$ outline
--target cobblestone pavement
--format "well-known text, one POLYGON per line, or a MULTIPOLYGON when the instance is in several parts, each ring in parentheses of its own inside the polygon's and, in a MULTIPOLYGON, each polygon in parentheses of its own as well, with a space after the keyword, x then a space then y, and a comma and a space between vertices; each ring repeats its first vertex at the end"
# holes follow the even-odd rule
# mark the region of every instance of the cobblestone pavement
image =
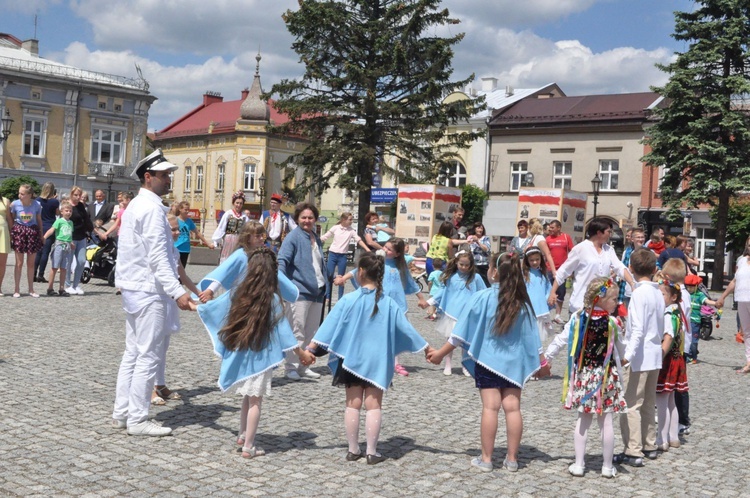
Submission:
MULTIPOLYGON (((324 375, 320 381, 290 382, 275 374, 272 395, 264 401, 257 443, 268 455, 250 460, 241 459, 235 447, 240 397, 222 394, 216 386, 219 367, 208 336, 195 314, 182 312, 182 331, 172 339, 168 358, 167 381, 184 399, 151 409, 155 420, 174 429, 174 435, 166 438, 131 437, 109 427, 118 365, 123 351, 124 319, 119 297, 101 279, 82 286, 87 295, 67 298, 12 299, 12 265, 6 274, 0 306, 1 339, 0 356, 0 496, 150 496, 256 495, 261 496, 597 496, 610 493, 622 496, 748 496, 750 488, 748 445, 749 377, 734 373, 743 361, 743 349, 734 340, 736 315, 728 307, 714 340, 700 343, 702 363, 690 366, 692 432, 680 447, 637 469, 621 466, 616 480, 600 478, 601 452, 595 423, 588 444, 587 473, 583 478, 570 477, 566 469, 573 459, 572 437, 575 415, 560 408, 562 361, 555 362, 552 379, 529 383, 523 394, 524 435, 520 452, 520 472, 476 473, 469 465, 470 458, 479 454, 479 420, 481 408, 477 389, 457 368, 450 378, 419 356, 405 355, 401 358, 411 375, 397 378, 384 400, 384 415, 379 450, 390 459, 376 466, 344 461, 346 446, 343 423, 344 391, 332 386, 327 367, 318 364, 314 370, 324 375)), ((434 346, 442 343, 414 301, 408 318, 434 346)), ((502 416, 493 463, 500 466, 506 451, 502 416)), ((191 266, 188 273, 196 279, 208 272, 208 267, 191 266)), ((616 450, 622 449, 618 427, 616 450)))

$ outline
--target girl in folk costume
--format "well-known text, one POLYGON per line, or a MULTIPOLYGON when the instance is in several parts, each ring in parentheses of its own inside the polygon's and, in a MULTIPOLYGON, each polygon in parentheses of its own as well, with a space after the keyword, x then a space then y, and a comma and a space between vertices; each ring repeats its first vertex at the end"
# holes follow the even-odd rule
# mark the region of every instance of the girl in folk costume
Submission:
POLYGON ((546 343, 548 335, 551 331, 550 307, 547 302, 547 298, 551 290, 552 285, 546 274, 547 265, 542 251, 537 247, 529 247, 524 251, 523 262, 523 271, 528 293, 535 313, 539 330, 540 340, 543 345, 546 343))
POLYGON ((381 415, 382 397, 392 382, 396 355, 405 352, 417 353, 428 348, 427 344, 408 321, 398 303, 386 295, 384 288, 384 275, 387 269, 386 261, 381 257, 368 252, 360 258, 356 274, 359 289, 345 295, 340 299, 321 325, 314 337, 310 349, 317 355, 329 352, 329 366, 333 372, 333 384, 346 386, 346 405, 344 421, 349 448, 345 460, 352 461, 362 458, 358 437, 360 421, 360 411, 363 404, 367 410, 365 420, 367 445, 366 456, 367 464, 376 464, 386 459, 376 451, 382 419, 381 415))
MULTIPOLYGON (((243 396, 237 444, 242 446, 242 458, 251 458, 265 454, 264 450, 255 445, 255 437, 260 417, 263 396, 270 395, 273 369, 284 362, 286 351, 294 351, 306 366, 316 361, 312 354, 301 349, 284 314, 280 294, 281 283, 278 278, 278 267, 274 253, 265 246, 252 251, 247 258, 247 271, 234 291, 225 293, 215 300, 195 307, 212 340, 215 352, 222 360, 218 384, 223 392, 235 386, 237 393, 243 396)), ((292 287, 285 292, 296 292, 296 287, 289 283, 292 287)))
POLYGON ((604 276, 591 280, 584 297, 584 309, 574 314, 561 333, 556 336, 545 352, 545 359, 550 360, 561 350, 567 350, 567 364, 563 387, 563 401, 565 409, 577 409, 578 415, 574 437, 576 461, 568 467, 573 476, 583 476, 585 471, 584 459, 588 430, 593 420, 593 414, 597 414, 602 439, 603 457, 602 476, 609 478, 614 477, 616 472, 613 466, 614 441, 613 414, 626 412, 627 408, 620 379, 620 358, 624 348, 620 338, 621 323, 610 315, 617 308, 619 289, 613 282, 604 276))
POLYGON ((517 457, 523 430, 523 421, 520 409, 521 392, 526 381, 536 373, 540 376, 550 375, 546 360, 542 361, 541 346, 531 305, 526 289, 518 255, 504 253, 492 256, 488 273, 492 286, 473 295, 461 313, 449 340, 440 350, 428 353, 428 360, 437 365, 441 360, 459 345, 465 350, 463 364, 474 378, 476 386, 480 391, 483 408, 481 418, 481 457, 472 458, 471 465, 485 473, 493 470, 492 458, 497 431, 498 413, 501 407, 505 413, 507 437, 507 454, 502 466, 513 473, 518 470, 517 457))
MULTIPOLYGON (((470 252, 462 250, 457 253, 455 257, 448 264, 440 279, 444 286, 437 294, 428 300, 429 305, 437 306, 443 316, 437 322, 436 330, 443 335, 446 339, 450 337, 456 324, 458 317, 470 299, 476 292, 486 289, 486 285, 477 271, 473 256, 470 252)), ((452 375, 452 352, 445 357, 444 375, 452 375)), ((464 375, 469 376, 469 372, 464 368, 464 375)))
POLYGON ((241 212, 245 201, 244 193, 238 190, 232 197, 232 209, 224 213, 212 237, 214 245, 222 245, 220 260, 221 263, 230 256, 234 251, 236 247, 239 233, 242 227, 249 219, 241 212))
POLYGON ((680 446, 678 427, 678 414, 675 402, 675 392, 686 393, 688 389, 686 366, 684 355, 685 327, 686 321, 680 305, 681 299, 681 285, 663 279, 660 283, 660 289, 664 297, 666 306, 664 318, 665 332, 662 342, 663 360, 656 387, 656 400, 658 423, 656 443, 658 450, 667 452, 670 447, 676 448, 680 446))
MULTIPOLYGON (((412 277, 405 259, 405 243, 403 239, 393 238, 384 244, 385 256, 385 267, 383 281, 383 293, 395 301, 404 314, 408 311, 406 295, 415 294, 419 301, 419 307, 423 309, 429 306, 419 289, 418 285, 412 277)), ((344 285, 346 281, 356 276, 358 271, 356 269, 334 279, 334 285, 344 285)), ((408 372, 396 359, 394 369, 399 375, 408 376, 408 372)), ((352 282, 355 288, 359 287, 358 280, 354 278, 352 282)))

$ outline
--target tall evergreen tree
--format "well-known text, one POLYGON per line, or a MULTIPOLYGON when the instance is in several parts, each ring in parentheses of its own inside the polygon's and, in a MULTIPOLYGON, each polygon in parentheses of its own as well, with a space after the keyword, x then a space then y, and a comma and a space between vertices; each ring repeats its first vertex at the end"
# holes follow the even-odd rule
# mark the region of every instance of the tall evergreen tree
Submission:
POLYGON ((484 99, 465 99, 447 103, 442 102, 450 92, 468 84, 474 77, 451 82, 453 48, 463 37, 463 33, 445 38, 434 33, 460 23, 445 9, 439 9, 440 0, 299 0, 300 10, 286 12, 283 17, 290 32, 295 38, 293 46, 305 68, 304 76, 297 80, 285 80, 273 86, 266 98, 276 95, 275 108, 289 116, 290 121, 270 130, 275 133, 306 136, 310 143, 304 152, 287 160, 305 169, 305 180, 296 187, 301 192, 314 191, 318 193, 335 186, 359 193, 358 211, 360 221, 369 209, 373 176, 376 171, 404 182, 433 181, 444 171, 457 148, 464 148, 483 135, 484 131, 457 132, 449 127, 484 109, 484 99), (399 166, 392 168, 384 161, 386 157, 397 158, 399 166))
POLYGON ((673 37, 688 44, 688 49, 683 53, 677 53, 674 63, 658 66, 671 76, 665 87, 652 89, 668 99, 668 105, 655 111, 656 123, 648 130, 645 142, 651 149, 642 160, 655 167, 665 166, 665 173, 661 187, 662 199, 674 215, 682 208, 707 204, 716 208, 716 248, 712 284, 714 290, 722 289, 723 282, 724 253, 729 205, 731 199, 750 185, 750 119, 747 99, 750 95, 750 76, 748 62, 748 44, 750 40, 750 0, 697 0, 694 12, 675 12, 676 25, 673 37))

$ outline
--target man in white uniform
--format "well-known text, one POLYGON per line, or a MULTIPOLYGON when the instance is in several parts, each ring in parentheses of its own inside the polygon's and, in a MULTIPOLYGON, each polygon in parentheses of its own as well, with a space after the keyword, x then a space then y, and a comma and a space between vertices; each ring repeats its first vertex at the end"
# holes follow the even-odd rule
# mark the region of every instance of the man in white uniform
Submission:
POLYGON ((122 290, 123 307, 126 313, 126 346, 118 374, 112 425, 116 428, 126 428, 129 435, 168 436, 173 431, 148 420, 151 395, 160 354, 170 329, 178 326, 178 308, 188 310, 191 299, 178 280, 178 260, 171 249, 173 243, 170 227, 166 218, 167 208, 162 204, 160 196, 167 194, 170 186, 170 173, 179 167, 166 161, 161 151, 157 150, 141 161, 132 175, 141 181, 140 193, 131 201, 121 220, 116 271, 116 286, 122 290))

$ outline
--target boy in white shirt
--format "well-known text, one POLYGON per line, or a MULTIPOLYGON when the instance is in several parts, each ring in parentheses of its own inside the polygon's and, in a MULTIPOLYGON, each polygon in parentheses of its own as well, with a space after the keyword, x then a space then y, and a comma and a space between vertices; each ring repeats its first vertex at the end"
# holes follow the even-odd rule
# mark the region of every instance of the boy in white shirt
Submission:
POLYGON ((632 253, 630 260, 630 270, 636 282, 628 308, 628 317, 624 339, 626 347, 622 362, 625 368, 625 398, 628 408, 627 413, 622 414, 620 422, 623 441, 625 445, 624 453, 615 457, 615 463, 624 463, 637 467, 643 466, 643 456, 653 460, 657 457, 655 411, 656 386, 662 363, 661 343, 664 332, 664 319, 665 302, 657 283, 650 281, 656 272, 656 255, 648 249, 638 249, 632 253))

